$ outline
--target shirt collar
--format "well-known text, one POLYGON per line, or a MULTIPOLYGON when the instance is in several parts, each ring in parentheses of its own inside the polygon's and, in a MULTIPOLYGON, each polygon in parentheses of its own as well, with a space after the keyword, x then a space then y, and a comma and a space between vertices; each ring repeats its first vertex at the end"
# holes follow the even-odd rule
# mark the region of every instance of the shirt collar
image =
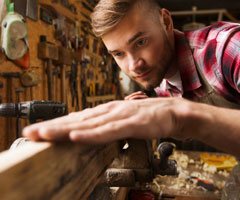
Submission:
POLYGON ((182 81, 182 86, 184 91, 191 91, 196 89, 200 87, 202 85, 201 84, 196 67, 193 56, 193 54, 186 37, 185 37, 184 33, 177 30, 174 30, 175 43, 175 47, 177 58, 177 67, 179 70, 182 81))
MULTIPOLYGON (((178 69, 177 72, 171 77, 167 79, 167 82, 170 83, 168 84, 173 86, 176 87, 179 91, 183 92, 182 83, 182 82, 179 71, 178 69)), ((167 89, 168 89, 171 87, 169 86, 167 89)))

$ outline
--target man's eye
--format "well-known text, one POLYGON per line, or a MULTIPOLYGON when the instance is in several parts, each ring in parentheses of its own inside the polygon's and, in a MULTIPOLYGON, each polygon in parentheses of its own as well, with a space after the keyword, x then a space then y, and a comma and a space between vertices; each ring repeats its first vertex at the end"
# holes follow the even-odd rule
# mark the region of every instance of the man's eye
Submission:
POLYGON ((117 52, 112 55, 115 57, 119 57, 123 56, 123 53, 121 52, 117 52))
POLYGON ((145 38, 146 39, 142 39, 138 41, 137 41, 136 45, 137 47, 141 47, 145 45, 146 45, 148 40, 145 38))

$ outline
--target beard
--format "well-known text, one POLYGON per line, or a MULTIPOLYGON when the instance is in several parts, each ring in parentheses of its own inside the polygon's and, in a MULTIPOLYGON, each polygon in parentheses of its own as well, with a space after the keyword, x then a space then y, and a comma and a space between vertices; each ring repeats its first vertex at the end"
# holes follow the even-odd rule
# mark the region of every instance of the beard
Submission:
MULTIPOLYGON (((169 39, 168 41, 168 37, 164 34, 164 42, 165 40, 163 47, 164 50, 162 55, 161 58, 159 58, 158 62, 155 66, 151 67, 153 69, 152 74, 147 80, 140 82, 136 81, 136 82, 141 89, 147 91, 151 91, 155 88, 159 86, 166 75, 168 71, 173 65, 175 58, 175 54, 174 50, 171 45, 169 39)), ((145 69, 148 69, 148 67, 145 67, 145 69)))

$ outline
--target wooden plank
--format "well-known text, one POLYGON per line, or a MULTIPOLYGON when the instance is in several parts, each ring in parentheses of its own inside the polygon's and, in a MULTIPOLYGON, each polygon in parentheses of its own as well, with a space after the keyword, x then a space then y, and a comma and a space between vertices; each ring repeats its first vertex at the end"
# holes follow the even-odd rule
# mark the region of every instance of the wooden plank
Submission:
POLYGON ((118 144, 114 143, 108 146, 98 146, 93 148, 88 146, 83 146, 78 144, 68 143, 60 143, 56 144, 44 143, 38 143, 30 142, 25 145, 21 146, 14 150, 4 152, 0 154, 0 199, 17 200, 33 200, 54 199, 61 200, 78 199, 85 200, 96 186, 107 167, 118 154, 118 144))

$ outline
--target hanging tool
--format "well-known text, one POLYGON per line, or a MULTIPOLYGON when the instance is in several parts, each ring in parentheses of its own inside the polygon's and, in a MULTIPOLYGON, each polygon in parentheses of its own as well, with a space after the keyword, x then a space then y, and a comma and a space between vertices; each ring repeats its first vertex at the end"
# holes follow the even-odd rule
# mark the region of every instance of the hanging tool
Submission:
POLYGON ((61 71, 61 89, 61 98, 62 102, 67 102, 66 95, 66 66, 70 66, 72 62, 73 56, 72 51, 71 51, 68 49, 61 46, 59 48, 58 46, 59 58, 56 62, 58 66, 59 65, 60 65, 61 71))
POLYGON ((90 12, 93 12, 93 8, 85 2, 83 1, 81 1, 82 6, 87 10, 90 12))
POLYGON ((77 80, 78 70, 78 66, 76 62, 76 61, 73 60, 71 67, 69 82, 70 81, 71 90, 72 100, 72 107, 74 107, 75 105, 76 111, 79 111, 79 102, 78 93, 77 80))
MULTIPOLYGON (((20 118, 16 118, 16 138, 19 138, 20 137, 21 123, 19 119, 20 118)), ((24 88, 20 87, 15 89, 16 97, 16 103, 19 103, 20 101, 20 93, 23 93, 24 92, 24 88)))
POLYGON ((74 47, 75 51, 79 44, 76 44, 76 40, 75 38, 80 36, 76 36, 77 28, 77 23, 74 21, 62 15, 58 14, 56 19, 53 20, 53 22, 55 29, 54 37, 58 40, 60 41, 62 46, 69 49, 73 49, 74 47))
MULTIPOLYGON (((28 70, 21 73, 19 72, 2 72, 0 73, 0 77, 2 77, 6 79, 7 81, 7 89, 9 85, 9 90, 13 89, 12 88, 12 84, 11 80, 12 78, 16 78, 20 79, 20 81, 23 87, 29 87, 36 86, 39 82, 39 80, 36 73, 32 70, 28 70)), ((7 94, 7 101, 10 102, 12 101, 11 96, 12 93, 10 92, 11 93, 7 94)))
MULTIPOLYGON (((6 102, 13 102, 13 80, 11 79, 15 79, 20 77, 20 73, 18 72, 2 72, 1 74, 0 72, 0 77, 3 77, 6 81, 6 102)), ((4 148, 8 148, 8 146, 12 143, 15 138, 16 140, 16 134, 12 131, 12 124, 14 124, 14 121, 12 119, 8 119, 7 117, 6 122, 6 129, 4 137, 3 135, 4 141, 4 148)))
POLYGON ((18 72, 1 72, 0 75, 0 77, 2 77, 6 79, 6 86, 7 98, 7 102, 11 102, 13 101, 12 96, 12 87, 13 89, 12 83, 12 79, 14 78, 18 78, 20 77, 20 73, 18 72))
POLYGON ((35 21, 39 20, 38 19, 38 0, 27 0, 26 15, 27 17, 35 21))
POLYGON ((26 16, 27 4, 27 0, 20 0, 22 1, 16 0, 11 1, 13 2, 14 6, 14 11, 19 14, 25 18, 26 16))
MULTIPOLYGON (((4 85, 2 81, 0 81, 0 88, 1 90, 4 86, 4 85)), ((2 96, 0 96, 0 103, 2 103, 2 96)))
MULTIPOLYGON (((1 25, 2 31, 1 40, 1 44, 2 48, 8 59, 15 61, 23 58, 28 51, 28 46, 27 29, 24 18, 20 15, 14 12, 14 5, 9 3, 7 0, 8 11, 7 15, 4 18, 1 25)), ((24 68, 28 68, 30 66, 26 65, 21 66, 24 68)), ((24 64, 29 64, 25 62, 24 62, 24 64)))
POLYGON ((0 88, 1 90, 4 86, 3 82, 1 80, 0 82, 0 88))
POLYGON ((39 81, 38 75, 32 70, 27 70, 29 71, 24 71, 20 76, 20 80, 22 85, 25 87, 32 87, 38 85, 39 81))
POLYGON ((40 10, 40 19, 44 22, 51 25, 53 24, 53 20, 56 18, 55 14, 52 9, 51 9, 47 6, 45 6, 41 5, 40 10))
POLYGON ((48 100, 53 100, 53 70, 53 66, 52 62, 53 60, 57 61, 59 58, 59 54, 57 46, 54 45, 54 44, 47 42, 47 40, 46 36, 42 35, 41 37, 40 35, 40 41, 38 45, 38 58, 43 59, 46 65, 47 78, 48 92, 48 100))

